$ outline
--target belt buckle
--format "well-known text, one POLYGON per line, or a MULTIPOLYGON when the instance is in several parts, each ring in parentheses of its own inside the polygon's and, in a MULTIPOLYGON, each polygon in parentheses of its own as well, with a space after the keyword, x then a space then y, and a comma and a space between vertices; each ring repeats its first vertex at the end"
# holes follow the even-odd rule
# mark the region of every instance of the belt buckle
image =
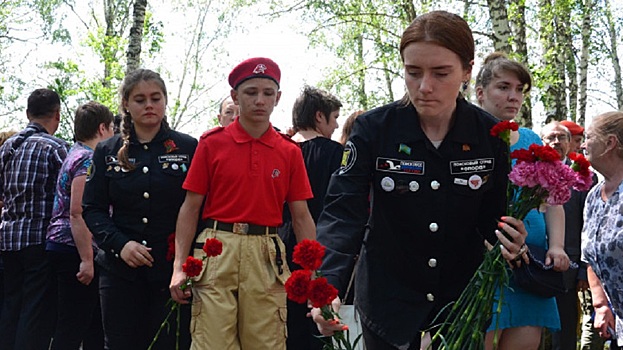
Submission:
POLYGON ((249 228, 249 224, 247 223, 234 223, 233 226, 233 232, 237 234, 248 234, 249 228))

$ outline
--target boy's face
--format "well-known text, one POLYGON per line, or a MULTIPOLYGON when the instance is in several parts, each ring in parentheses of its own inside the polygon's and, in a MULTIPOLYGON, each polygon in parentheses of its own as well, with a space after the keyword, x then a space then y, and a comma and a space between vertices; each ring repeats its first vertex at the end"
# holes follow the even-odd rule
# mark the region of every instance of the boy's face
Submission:
POLYGON ((278 91, 278 86, 273 80, 266 78, 252 78, 239 85, 237 89, 231 91, 231 95, 233 100, 239 108, 239 113, 241 121, 256 122, 268 122, 274 108, 278 103, 282 92, 278 91))

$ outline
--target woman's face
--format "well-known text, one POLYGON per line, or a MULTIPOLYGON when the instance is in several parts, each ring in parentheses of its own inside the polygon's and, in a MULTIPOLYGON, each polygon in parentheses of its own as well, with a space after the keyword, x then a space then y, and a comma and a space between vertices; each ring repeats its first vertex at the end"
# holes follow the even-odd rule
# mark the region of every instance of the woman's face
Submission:
POLYGON ((456 106, 456 101, 461 85, 470 78, 471 70, 464 69, 458 55, 450 50, 436 44, 428 42, 415 42, 406 46, 402 52, 405 72, 405 82, 410 100, 421 117, 428 118, 435 117, 450 118, 456 106))
POLYGON ((491 114, 501 120, 508 121, 514 119, 519 112, 524 99, 524 85, 514 73, 504 70, 495 73, 493 78, 486 87, 476 87, 476 94, 480 104, 483 109, 491 114))
POLYGON ((597 137, 594 129, 591 124, 586 130, 585 133, 585 140, 582 146, 585 150, 585 154, 587 159, 596 170, 599 170, 600 162, 604 153, 606 150, 606 145, 601 138, 597 137))
POLYGON ((149 81, 141 81, 133 88, 129 95, 128 99, 123 101, 124 108, 129 111, 135 126, 139 128, 160 126, 161 122, 164 117, 166 105, 166 97, 156 81, 151 80, 149 81))

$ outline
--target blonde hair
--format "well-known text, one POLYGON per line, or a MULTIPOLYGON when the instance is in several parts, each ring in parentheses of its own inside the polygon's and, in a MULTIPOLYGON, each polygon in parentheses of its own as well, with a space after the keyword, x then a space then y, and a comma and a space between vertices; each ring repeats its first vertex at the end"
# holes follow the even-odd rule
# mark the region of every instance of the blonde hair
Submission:
POLYGON ((1 131, 0 134, 0 147, 8 139, 12 136, 18 132, 14 130, 8 130, 6 131, 1 131))
POLYGON ((604 143, 608 142, 608 137, 611 135, 615 137, 617 143, 615 151, 618 158, 623 158, 623 112, 619 111, 611 111, 599 115, 594 118, 591 125, 592 133, 591 137, 593 137, 604 143))

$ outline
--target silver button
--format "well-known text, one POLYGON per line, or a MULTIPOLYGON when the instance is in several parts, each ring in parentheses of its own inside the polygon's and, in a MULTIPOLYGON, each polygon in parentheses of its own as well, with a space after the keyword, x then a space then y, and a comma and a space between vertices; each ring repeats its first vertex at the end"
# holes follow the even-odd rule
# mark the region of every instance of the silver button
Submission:
POLYGON ((114 255, 116 256, 114 257, 119 258, 119 255, 117 254, 114 255))
POLYGON ((431 223, 429 226, 430 231, 433 232, 437 232, 439 227, 437 223, 431 223))
POLYGON ((149 223, 148 222, 148 218, 144 217, 143 219, 142 217, 142 222, 145 224, 149 223))
POLYGON ((429 259, 428 263, 429 267, 434 268, 437 266, 437 260, 434 258, 430 258, 432 259, 429 259))
POLYGON ((144 192, 143 196, 145 199, 149 199, 150 195, 148 192, 144 192))
POLYGON ((426 296, 427 300, 431 302, 433 302, 435 298, 433 294, 432 293, 428 293, 426 296))
POLYGON ((144 150, 148 150, 149 146, 148 148, 148 145, 144 144, 146 145, 143 145, 144 150))
POLYGON ((144 166, 142 170, 143 172, 144 173, 148 173, 149 169, 146 165, 145 168, 144 166))
POLYGON ((435 190, 439 189, 440 185, 441 184, 437 181, 432 181, 430 185, 433 190, 435 190))

